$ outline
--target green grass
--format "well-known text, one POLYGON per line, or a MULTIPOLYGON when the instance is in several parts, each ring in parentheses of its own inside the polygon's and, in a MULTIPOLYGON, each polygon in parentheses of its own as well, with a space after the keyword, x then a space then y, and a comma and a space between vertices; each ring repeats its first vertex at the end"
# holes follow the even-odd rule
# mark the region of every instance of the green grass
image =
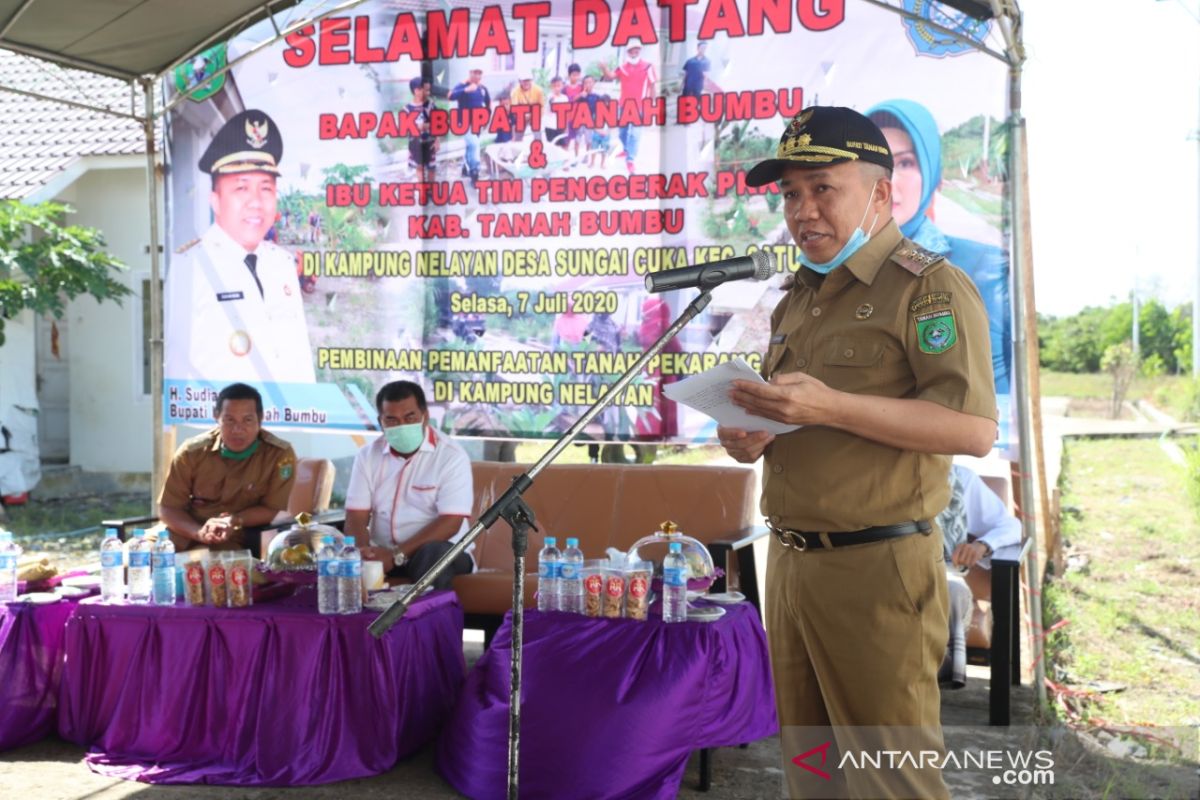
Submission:
MULTIPOLYGON (((1161 376, 1150 378, 1140 377, 1135 378, 1127 394, 1129 400, 1145 399, 1177 419, 1184 419, 1189 394, 1186 389, 1191 380, 1189 376, 1161 376)), ((1098 398, 1110 398, 1112 391, 1112 377, 1106 373, 1067 373, 1042 370, 1039 375, 1042 397, 1098 398)))
POLYGON ((13 532, 16 539, 28 536, 72 532, 98 525, 104 519, 143 516, 149 512, 150 504, 148 496, 142 493, 79 497, 30 502, 26 505, 7 507, 8 518, 2 526, 13 532))
POLYGON ((47 558, 62 572, 97 561, 102 532, 97 526, 105 519, 138 517, 147 515, 150 507, 149 497, 145 493, 84 496, 31 502, 23 506, 14 506, 7 509, 7 520, 0 521, 0 526, 12 531, 24 554, 21 560, 47 558))
POLYGON ((1072 442, 1069 446, 1068 487, 1062 503, 1083 510, 1078 517, 1063 520, 1068 559, 1074 564, 1063 577, 1052 580, 1044 592, 1046 627, 1067 619, 1068 626, 1050 636, 1046 645, 1052 663, 1064 673, 1047 672, 1056 681, 1086 688, 1089 683, 1112 682, 1126 685, 1125 691, 1103 694, 1088 711, 1089 716, 1119 724, 1200 725, 1200 559, 1194 551, 1200 528, 1187 500, 1184 473, 1154 441, 1110 439, 1072 442))
POLYGON ((1072 373, 1065 373, 1042 370, 1040 374, 1040 385, 1042 396, 1059 396, 1085 398, 1107 398, 1112 392, 1112 379, 1108 374, 1072 373))

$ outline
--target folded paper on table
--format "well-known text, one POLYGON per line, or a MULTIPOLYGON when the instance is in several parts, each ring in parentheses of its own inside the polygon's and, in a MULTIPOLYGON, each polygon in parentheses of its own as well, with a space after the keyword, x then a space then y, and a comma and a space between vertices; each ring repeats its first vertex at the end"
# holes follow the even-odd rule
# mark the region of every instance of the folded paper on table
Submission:
POLYGON ((663 393, 670 399, 706 414, 711 417, 724 427, 742 429, 748 431, 766 431, 777 435, 797 430, 800 426, 781 423, 762 417, 752 415, 732 403, 729 396, 734 379, 766 383, 742 358, 734 358, 703 372, 664 386, 663 393))

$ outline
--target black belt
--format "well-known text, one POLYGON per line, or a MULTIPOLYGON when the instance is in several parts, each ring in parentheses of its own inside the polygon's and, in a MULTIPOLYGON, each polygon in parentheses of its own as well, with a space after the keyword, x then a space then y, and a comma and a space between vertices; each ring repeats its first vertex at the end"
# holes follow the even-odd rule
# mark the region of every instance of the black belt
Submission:
MULTIPOLYGON (((904 536, 917 533, 928 534, 932 531, 932 527, 928 521, 914 521, 885 526, 877 526, 851 532, 825 532, 832 548, 876 542, 884 539, 904 536)), ((811 549, 825 549, 826 545, 822 539, 822 532, 800 531, 778 528, 768 523, 770 530, 785 547, 799 551, 811 549)))

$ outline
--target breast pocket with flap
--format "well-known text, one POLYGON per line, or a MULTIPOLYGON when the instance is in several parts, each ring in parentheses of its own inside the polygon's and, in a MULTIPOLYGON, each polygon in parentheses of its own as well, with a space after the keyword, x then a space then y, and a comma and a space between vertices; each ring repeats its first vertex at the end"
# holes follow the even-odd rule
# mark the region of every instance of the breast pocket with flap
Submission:
POLYGON ((881 338, 859 335, 855 336, 834 336, 823 342, 820 349, 822 369, 818 377, 832 387, 844 391, 855 392, 868 391, 879 384, 880 376, 879 368, 883 361, 887 343, 881 338))

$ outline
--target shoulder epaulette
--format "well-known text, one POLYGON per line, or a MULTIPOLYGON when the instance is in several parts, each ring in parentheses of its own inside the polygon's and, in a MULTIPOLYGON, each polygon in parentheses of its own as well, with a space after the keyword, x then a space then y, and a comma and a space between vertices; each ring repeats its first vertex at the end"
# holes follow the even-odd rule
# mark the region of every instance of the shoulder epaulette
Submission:
POLYGON ((213 446, 216 437, 219 433, 219 429, 213 429, 189 438, 180 445, 179 451, 186 452, 209 449, 213 446))
POLYGON ((274 447, 285 450, 291 448, 290 443, 275 435, 263 429, 260 433, 263 442, 274 447))
POLYGON ((181 254, 185 252, 200 242, 201 240, 200 238, 196 238, 186 243, 175 250, 175 254, 181 254))
POLYGON ((914 275, 920 276, 930 267, 939 262, 944 260, 945 256, 926 249, 909 241, 905 240, 899 248, 891 255, 890 260, 914 275))

